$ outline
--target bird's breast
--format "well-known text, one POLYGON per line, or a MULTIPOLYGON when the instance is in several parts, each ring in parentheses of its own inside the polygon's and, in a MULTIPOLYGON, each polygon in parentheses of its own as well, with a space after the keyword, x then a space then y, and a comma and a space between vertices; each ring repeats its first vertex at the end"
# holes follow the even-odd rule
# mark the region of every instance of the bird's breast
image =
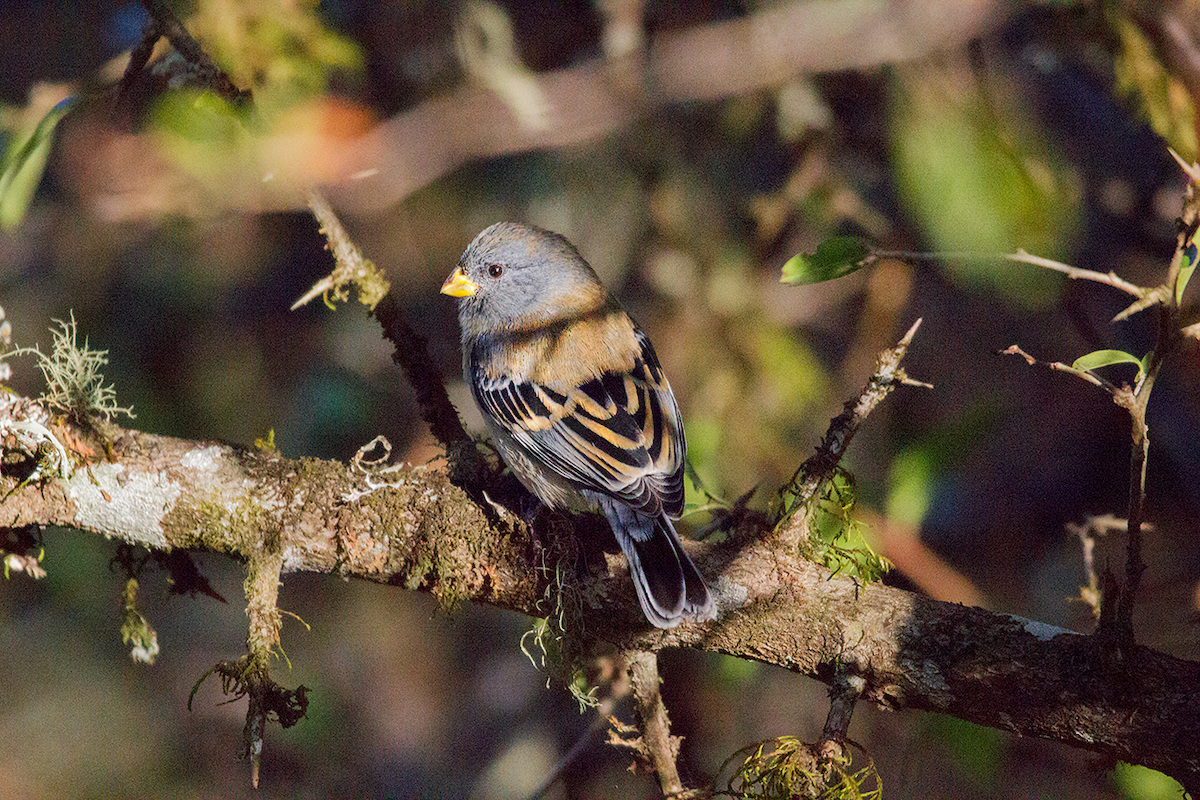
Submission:
POLYGON ((634 368, 640 353, 632 320, 620 309, 608 307, 578 316, 535 324, 530 324, 487 337, 470 348, 470 357, 487 378, 494 381, 506 379, 534 383, 564 393, 608 372, 621 374, 634 368))

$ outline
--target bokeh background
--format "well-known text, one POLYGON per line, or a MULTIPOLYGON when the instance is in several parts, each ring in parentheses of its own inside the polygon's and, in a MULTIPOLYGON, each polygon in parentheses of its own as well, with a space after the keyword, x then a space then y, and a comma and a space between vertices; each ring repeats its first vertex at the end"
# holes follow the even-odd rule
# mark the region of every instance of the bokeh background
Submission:
MULTIPOLYGON (((996 353, 1012 343, 1052 361, 1111 346, 1142 355, 1152 342, 1152 316, 1111 325, 1125 298, 1106 287, 986 256, 1019 248, 1152 286, 1171 257, 1184 182, 1166 147, 1195 158, 1194 113, 1186 92, 1158 62, 1135 3, 815 0, 811 2, 310 2, 201 0, 170 5, 256 103, 247 118, 208 94, 151 91, 129 117, 116 112, 113 86, 146 18, 141 3, 0 3, 0 123, 9 153, 63 98, 77 98, 25 180, 30 205, 0 208, 0 301, 18 344, 49 346, 52 320, 73 316, 93 347, 109 350, 107 377, 144 431, 249 445, 272 430, 283 455, 345 459, 379 433, 408 461, 437 465, 438 452, 376 326, 357 306, 287 308, 331 266, 300 189, 322 182, 356 241, 387 273, 413 324, 425 332, 465 417, 479 423, 459 380, 455 305, 436 291, 473 235, 498 219, 530 221, 571 237, 652 337, 685 415, 691 458, 710 491, 730 499, 758 486, 754 503, 765 508, 871 372, 875 355, 923 317, 906 369, 935 388, 898 390, 871 418, 849 453, 864 534, 898 566, 888 583, 1080 630, 1091 627, 1080 544, 1064 527, 1094 514, 1123 514, 1128 480, 1128 421, 1105 395, 1084 383, 996 353), (985 257, 891 260, 831 283, 799 288, 778 282, 782 263, 835 234, 862 235, 886 250, 981 254, 985 257)), ((228 602, 171 597, 161 572, 143 576, 142 603, 163 648, 156 666, 134 665, 118 635, 121 575, 109 565, 117 546, 92 535, 47 530, 43 581, 16 575, 0 583, 0 784, 6 797, 527 797, 593 721, 521 653, 530 618, 472 605, 447 614, 427 596, 319 575, 286 576, 279 604, 311 627, 286 619, 277 680, 312 688, 308 719, 289 731, 270 730, 257 794, 238 755, 244 710, 206 682, 186 709, 193 683, 216 661, 243 653, 242 568, 222 557, 199 555, 200 568, 228 602)), ((860 708, 849 731, 879 765, 887 798, 1173 797, 1178 789, 1085 753, 932 715, 860 708)), ((1148 567, 1136 624, 1141 641, 1182 657, 1198 658, 1197 353, 1193 347, 1168 365, 1151 402, 1148 567)), ((709 654, 667 651, 660 660, 686 782, 706 785, 735 750, 770 736, 818 739, 826 710, 825 686, 782 670, 709 654)), ((654 778, 627 772, 628 758, 594 738, 549 797, 656 797, 654 778)), ((13 359, 13 388, 36 395, 41 379, 32 358, 13 359)), ((1194 3, 1149 4, 1195 25, 1194 3)))

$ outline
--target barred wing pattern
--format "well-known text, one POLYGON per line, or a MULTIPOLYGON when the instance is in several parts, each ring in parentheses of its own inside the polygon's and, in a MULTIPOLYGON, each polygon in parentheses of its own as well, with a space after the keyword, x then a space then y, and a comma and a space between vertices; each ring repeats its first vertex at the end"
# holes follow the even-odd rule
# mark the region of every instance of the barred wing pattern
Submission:
POLYGON ((663 512, 675 518, 682 514, 685 443, 679 411, 649 339, 639 330, 634 331, 641 354, 633 368, 624 374, 606 373, 564 394, 537 383, 516 381, 508 377, 488 378, 483 364, 472 357, 473 389, 480 407, 532 456, 580 488, 615 497, 640 512, 654 517, 663 512))

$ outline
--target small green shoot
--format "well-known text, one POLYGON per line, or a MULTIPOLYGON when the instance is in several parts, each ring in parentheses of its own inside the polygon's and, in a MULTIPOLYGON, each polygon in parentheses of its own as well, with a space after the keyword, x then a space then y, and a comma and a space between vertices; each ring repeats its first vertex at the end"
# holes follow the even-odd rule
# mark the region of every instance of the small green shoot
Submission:
POLYGON ((856 503, 853 480, 849 473, 840 470, 826 485, 812 520, 812 534, 809 538, 807 557, 829 569, 833 575, 841 574, 866 583, 878 581, 892 566, 888 560, 874 551, 864 535, 861 524, 851 517, 856 503))
POLYGON ((1146 359, 1140 359, 1129 353, 1118 350, 1098 350, 1079 357, 1073 362, 1072 367, 1077 370, 1089 372, 1099 368, 1124 363, 1128 363, 1136 365, 1138 369, 1136 381, 1140 381, 1145 373, 1147 355, 1146 359))
POLYGON ((736 769, 724 789, 718 790, 717 794, 737 798, 787 799, 808 798, 815 800, 882 800, 882 782, 873 760, 857 771, 850 771, 850 758, 823 758, 820 746, 807 744, 791 736, 784 736, 745 747, 732 755, 722 767, 722 771, 741 755, 746 757, 736 769))
POLYGON ((137 594, 139 586, 137 579, 132 577, 127 580, 124 592, 123 617, 120 632, 124 643, 132 645, 130 655, 135 662, 153 665, 159 652, 156 632, 137 607, 137 594))
POLYGON ((270 428, 266 436, 255 440, 254 445, 255 449, 266 455, 278 454, 278 450, 275 440, 275 432, 273 428, 270 428))

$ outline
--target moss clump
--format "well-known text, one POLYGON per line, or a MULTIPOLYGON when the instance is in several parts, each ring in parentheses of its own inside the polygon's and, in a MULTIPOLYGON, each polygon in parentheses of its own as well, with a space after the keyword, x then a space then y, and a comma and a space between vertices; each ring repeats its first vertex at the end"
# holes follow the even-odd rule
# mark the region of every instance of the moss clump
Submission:
POLYGON ((738 798, 759 798, 769 800, 883 800, 882 784, 873 760, 860 769, 851 772, 851 760, 845 748, 828 747, 829 743, 808 744, 788 735, 754 744, 740 750, 728 759, 722 770, 743 755, 745 759, 735 770, 724 789, 718 790, 715 794, 738 798))

